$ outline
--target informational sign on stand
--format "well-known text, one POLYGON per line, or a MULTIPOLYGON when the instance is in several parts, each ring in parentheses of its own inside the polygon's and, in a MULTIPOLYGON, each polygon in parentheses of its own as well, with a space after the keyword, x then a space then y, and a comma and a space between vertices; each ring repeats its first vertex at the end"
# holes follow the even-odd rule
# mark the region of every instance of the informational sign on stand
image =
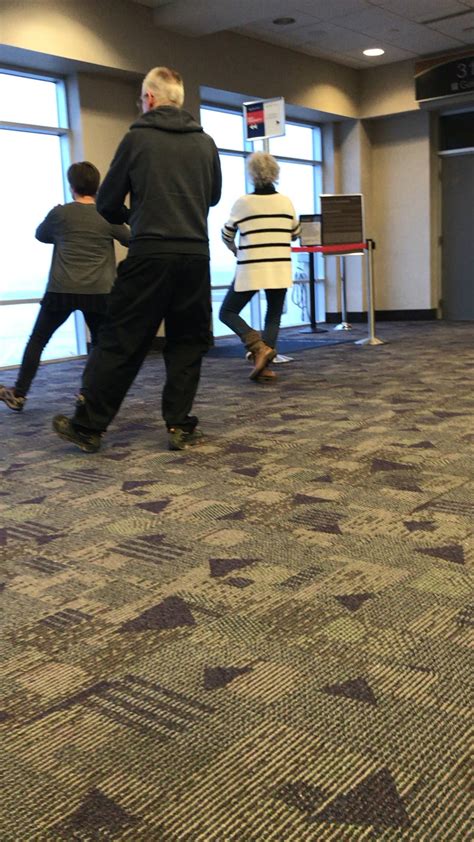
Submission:
POLYGON ((285 134, 285 103, 284 98, 266 100, 244 103, 243 108, 246 133, 246 139, 250 141, 273 137, 280 136, 285 134))
POLYGON ((334 245, 352 243, 360 243, 364 241, 363 201, 362 194, 321 194, 322 240, 322 245, 334 245))
POLYGON ((304 214, 299 217, 301 228, 300 240, 301 246, 314 246, 321 245, 321 214, 304 214))

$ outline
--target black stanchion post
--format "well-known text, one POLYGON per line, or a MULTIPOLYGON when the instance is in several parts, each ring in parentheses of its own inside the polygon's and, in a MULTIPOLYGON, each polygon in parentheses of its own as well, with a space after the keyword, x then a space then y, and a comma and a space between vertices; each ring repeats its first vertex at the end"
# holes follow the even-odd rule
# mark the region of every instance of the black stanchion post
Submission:
POLYGON ((318 328, 316 318, 317 320, 316 311, 316 280, 315 275, 314 252, 309 251, 309 297, 310 319, 310 328, 301 332, 306 333, 327 333, 327 329, 318 328))

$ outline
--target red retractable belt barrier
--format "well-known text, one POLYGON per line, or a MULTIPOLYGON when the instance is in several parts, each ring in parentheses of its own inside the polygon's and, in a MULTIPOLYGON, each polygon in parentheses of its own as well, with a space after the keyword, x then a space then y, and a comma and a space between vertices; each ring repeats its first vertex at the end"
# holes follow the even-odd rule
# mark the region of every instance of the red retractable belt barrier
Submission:
POLYGON ((291 248, 292 252, 303 252, 329 254, 342 254, 350 252, 359 252, 368 248, 367 242, 359 242, 355 243, 332 245, 325 245, 294 247, 291 248))
MULTIPOLYGON (((291 252, 296 253, 309 253, 310 257, 309 264, 310 316, 310 332, 327 332, 317 327, 316 316, 315 278, 314 259, 314 253, 320 253, 324 255, 342 256, 352 254, 360 254, 365 252, 367 267, 367 299, 368 325, 369 331, 367 339, 359 340, 355 344, 366 345, 378 345, 385 344, 383 340, 378 339, 375 335, 375 325, 373 279, 373 252, 376 244, 371 238, 363 242, 347 243, 332 245, 323 245, 292 247, 291 252)), ((345 281, 342 288, 345 300, 345 281)))

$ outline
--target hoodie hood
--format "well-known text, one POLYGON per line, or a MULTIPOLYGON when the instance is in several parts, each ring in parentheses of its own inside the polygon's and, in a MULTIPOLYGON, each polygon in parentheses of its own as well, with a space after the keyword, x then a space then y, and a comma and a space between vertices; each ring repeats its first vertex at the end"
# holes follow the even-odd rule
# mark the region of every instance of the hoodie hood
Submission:
POLYGON ((160 106, 140 116, 130 127, 130 129, 158 129, 163 131, 180 133, 199 132, 203 132, 203 128, 194 119, 192 115, 182 109, 172 106, 160 106))

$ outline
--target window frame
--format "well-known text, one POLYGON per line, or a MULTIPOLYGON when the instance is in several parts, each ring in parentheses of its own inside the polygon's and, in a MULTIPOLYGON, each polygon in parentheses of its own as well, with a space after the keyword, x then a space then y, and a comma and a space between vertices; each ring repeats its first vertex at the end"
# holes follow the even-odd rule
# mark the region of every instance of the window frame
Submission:
MULTIPOLYGON (((71 160, 70 152, 72 135, 69 120, 66 84, 66 78, 60 75, 23 70, 2 65, 0 69, 0 75, 15 76, 47 82, 55 84, 56 101, 59 126, 49 126, 45 124, 32 124, 24 122, 16 122, 0 120, 0 130, 16 131, 32 134, 41 134, 59 137, 60 144, 63 196, 66 200, 67 192, 67 173, 71 160)), ((67 361, 85 355, 87 351, 83 315, 75 310, 74 316, 76 340, 78 354, 62 358, 56 358, 45 362, 67 361)), ((32 298, 0 300, 0 307, 27 304, 40 304, 43 295, 32 298)), ((1 366, 0 369, 12 367, 1 366)))

